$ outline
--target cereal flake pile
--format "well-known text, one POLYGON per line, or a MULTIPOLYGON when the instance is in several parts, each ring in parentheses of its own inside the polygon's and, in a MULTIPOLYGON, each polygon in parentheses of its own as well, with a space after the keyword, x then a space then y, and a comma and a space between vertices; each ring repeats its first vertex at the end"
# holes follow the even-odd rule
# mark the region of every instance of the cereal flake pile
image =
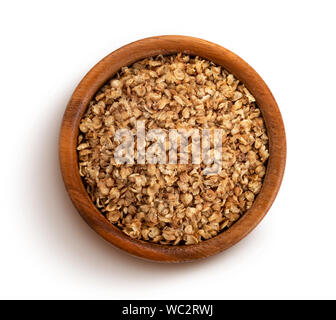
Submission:
POLYGON ((251 207, 256 196, 260 192, 265 173, 268 156, 268 139, 263 118, 254 98, 239 80, 222 68, 204 59, 181 54, 167 56, 159 56, 142 60, 129 67, 123 67, 115 77, 101 88, 90 103, 86 112, 81 121, 78 142, 79 171, 90 197, 102 214, 112 223, 132 238, 163 244, 172 245, 195 244, 213 237, 230 226, 237 220, 251 207), (219 128, 223 130, 222 171, 216 175, 203 175, 204 164, 116 164, 113 152, 120 143, 114 140, 114 133, 121 128, 127 128, 136 134, 136 122, 140 120, 144 120, 146 129, 160 128, 166 131, 175 128, 219 128))

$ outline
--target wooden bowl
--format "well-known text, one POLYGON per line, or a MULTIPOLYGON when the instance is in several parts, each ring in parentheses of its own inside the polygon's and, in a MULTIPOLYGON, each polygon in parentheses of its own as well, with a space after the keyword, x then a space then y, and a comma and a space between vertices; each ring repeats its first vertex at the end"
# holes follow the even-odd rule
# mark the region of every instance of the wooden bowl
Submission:
POLYGON ((113 52, 104 58, 89 71, 76 88, 66 108, 60 132, 59 149, 60 164, 64 182, 71 199, 80 214, 93 229, 106 240, 116 246, 136 256, 153 260, 167 262, 176 262, 189 261, 213 255, 232 246, 252 231, 269 210, 276 196, 280 186, 285 168, 286 154, 286 141, 284 127, 281 115, 274 97, 260 76, 242 59, 228 50, 216 44, 196 38, 184 36, 157 36, 133 42, 113 52), (126 235, 115 226, 110 223, 98 210, 88 196, 78 171, 78 167, 76 147, 80 120, 90 101, 101 86, 123 67, 150 56, 172 54, 178 52, 203 57, 222 66, 241 80, 256 99, 264 117, 269 139, 269 158, 263 186, 252 207, 234 224, 230 228, 213 238, 194 245, 167 246, 133 239, 126 235))

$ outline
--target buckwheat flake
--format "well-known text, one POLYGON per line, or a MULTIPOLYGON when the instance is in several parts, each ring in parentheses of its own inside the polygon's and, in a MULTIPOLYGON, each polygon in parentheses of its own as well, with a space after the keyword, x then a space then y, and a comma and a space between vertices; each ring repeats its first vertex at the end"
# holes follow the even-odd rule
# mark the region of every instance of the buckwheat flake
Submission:
MULTIPOLYGON (((102 87, 89 104, 88 108, 80 123, 77 149, 79 162, 79 171, 89 196, 106 219, 132 238, 168 245, 192 245, 211 238, 230 227, 234 223, 250 208, 261 189, 269 155, 267 134, 263 118, 254 98, 241 82, 221 67, 201 58, 182 54, 167 56, 159 56, 142 60, 129 67, 124 67, 107 83, 102 87), (199 164, 190 163, 188 153, 192 148, 190 136, 185 150, 172 148, 171 141, 161 141, 158 137, 160 132, 168 134, 169 129, 197 129, 202 133, 209 129, 222 129, 222 141, 216 143, 221 146, 221 169, 218 174, 210 175, 204 174, 207 165, 203 162, 199 164), (145 130, 159 129, 150 140, 146 139, 142 151, 141 141, 137 140, 137 125, 138 121, 143 121, 145 130), (176 163, 157 162, 149 164, 145 154, 150 149, 151 158, 165 160, 165 154, 176 159, 176 163), (117 139, 116 134, 119 129, 127 129, 132 133, 124 139, 117 139), (119 153, 127 163, 119 163, 115 158, 115 153, 122 144, 127 147, 119 153)), ((202 134, 202 144, 216 145, 212 140, 208 141, 202 134)))

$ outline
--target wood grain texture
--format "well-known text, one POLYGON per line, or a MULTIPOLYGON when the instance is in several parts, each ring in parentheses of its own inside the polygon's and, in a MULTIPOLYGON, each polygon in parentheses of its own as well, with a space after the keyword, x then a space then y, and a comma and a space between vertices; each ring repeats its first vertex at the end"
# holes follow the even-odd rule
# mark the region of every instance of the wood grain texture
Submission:
POLYGON ((66 108, 60 132, 59 147, 59 155, 62 174, 65 185, 72 201, 80 214, 93 229, 106 240, 119 248, 139 257, 164 262, 176 262, 189 261, 213 255, 230 247, 239 241, 255 228, 269 210, 278 192, 284 172, 286 159, 286 142, 284 126, 281 115, 274 97, 261 77, 242 59, 228 50, 216 44, 201 39, 183 36, 157 36, 133 42, 115 51, 104 58, 89 71, 76 88, 66 108), (243 82, 256 99, 264 117, 269 138, 269 148, 270 156, 263 186, 252 207, 230 228, 213 238, 194 245, 168 246, 132 239, 108 222, 91 201, 82 183, 78 168, 76 147, 80 120, 86 109, 89 102, 100 87, 116 73, 121 67, 129 65, 141 59, 160 54, 172 54, 179 52, 200 56, 222 66, 243 82))

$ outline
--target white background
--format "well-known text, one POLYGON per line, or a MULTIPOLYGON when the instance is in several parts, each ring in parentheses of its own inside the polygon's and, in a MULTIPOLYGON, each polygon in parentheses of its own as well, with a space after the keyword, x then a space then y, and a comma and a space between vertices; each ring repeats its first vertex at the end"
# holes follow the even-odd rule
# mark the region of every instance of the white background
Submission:
POLYGON ((166 298, 215 299, 336 298, 336 259, 335 255, 336 233, 336 183, 335 166, 336 88, 335 1, 178 1, 2 1, 0 7, 0 78, 1 102, 0 125, 1 134, 0 157, 1 218, 0 233, 0 299, 18 298, 151 299, 166 298), (84 223, 72 205, 65 191, 58 166, 57 146, 60 123, 66 105, 75 87, 88 70, 101 58, 123 45, 141 38, 163 34, 178 34, 196 36, 219 44, 235 52, 252 65, 268 84, 278 103, 285 122, 288 142, 288 156, 285 176, 279 195, 267 216, 251 234, 232 248, 221 254, 198 262, 176 265, 159 264, 140 260, 118 250, 104 241, 84 223))

